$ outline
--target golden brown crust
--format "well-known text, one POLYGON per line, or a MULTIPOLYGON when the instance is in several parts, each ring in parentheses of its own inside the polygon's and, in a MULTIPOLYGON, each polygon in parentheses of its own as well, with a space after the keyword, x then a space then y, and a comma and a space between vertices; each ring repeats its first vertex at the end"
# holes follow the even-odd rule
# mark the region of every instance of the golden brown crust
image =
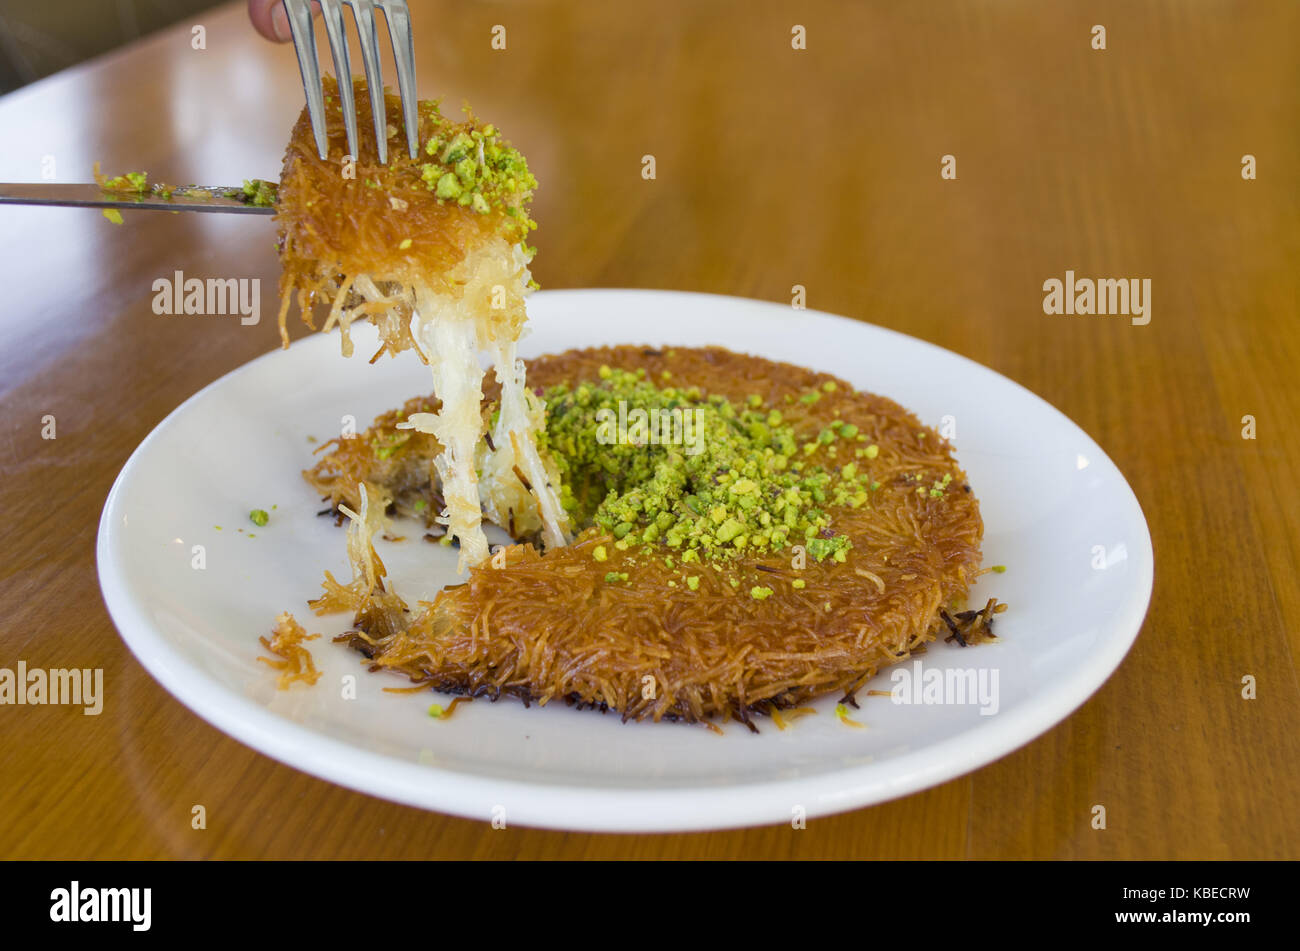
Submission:
POLYGON ((280 690, 287 690, 292 684, 300 681, 313 686, 321 676, 321 671, 317 669, 309 649, 303 646, 303 642, 320 638, 319 634, 308 634, 290 613, 282 613, 273 628, 271 640, 261 635, 260 642, 267 651, 275 655, 274 659, 260 656, 256 659, 280 672, 277 685, 280 690))
MULTIPOLYGON (((513 230, 515 222, 498 206, 484 213, 437 197, 421 176, 429 157, 421 150, 413 160, 407 151, 399 96, 385 94, 389 138, 387 166, 378 163, 368 88, 364 79, 353 80, 360 153, 351 169, 343 161, 348 149, 334 78, 324 77, 329 153, 321 160, 305 108, 294 127, 283 163, 275 216, 280 226, 281 294, 280 323, 285 342, 284 319, 291 304, 296 302, 306 324, 314 329, 313 307, 344 299, 351 319, 354 304, 380 321, 385 350, 394 353, 414 346, 407 325, 411 316, 410 300, 362 301, 356 281, 366 277, 384 294, 418 285, 436 292, 451 291, 452 272, 475 249, 513 230)), ((419 142, 476 128, 474 120, 454 123, 436 113, 436 103, 421 101, 418 106, 419 142)))
MULTIPOLYGON (((954 617, 979 570, 982 523, 977 502, 944 439, 894 402, 815 371, 713 348, 659 350, 624 346, 572 351, 529 361, 531 385, 597 380, 600 365, 645 369, 653 379, 667 369, 678 387, 696 386, 740 402, 754 392, 781 409, 798 434, 810 437, 836 417, 855 425, 880 449, 869 470, 880 485, 867 508, 828 508, 834 527, 854 542, 845 563, 807 559, 804 567, 791 567, 791 552, 748 555, 732 565, 698 567, 699 590, 689 591, 663 559, 668 552, 615 551, 599 528, 587 529, 574 545, 540 555, 528 544, 507 548, 504 567, 476 567, 466 584, 447 589, 401 634, 363 644, 377 667, 396 669, 439 690, 544 702, 558 699, 615 710, 630 718, 698 720, 720 715, 743 720, 832 691, 851 693, 883 666, 895 663, 932 638, 970 631, 972 642, 986 636, 996 602, 978 616, 954 617), (812 405, 785 399, 834 380, 837 388, 812 405), (950 489, 939 497, 917 492, 919 473, 926 484, 950 474, 950 489), (628 584, 606 584, 608 571, 627 571, 628 584), (757 583, 774 590, 764 601, 750 596, 757 583), (596 562, 592 550, 605 543, 609 559, 596 562)), ((332 470, 331 488, 340 492, 347 479, 377 473, 358 453, 335 450, 308 476, 320 487, 322 470, 332 470)), ((386 416, 370 435, 381 436, 396 420, 386 416)))

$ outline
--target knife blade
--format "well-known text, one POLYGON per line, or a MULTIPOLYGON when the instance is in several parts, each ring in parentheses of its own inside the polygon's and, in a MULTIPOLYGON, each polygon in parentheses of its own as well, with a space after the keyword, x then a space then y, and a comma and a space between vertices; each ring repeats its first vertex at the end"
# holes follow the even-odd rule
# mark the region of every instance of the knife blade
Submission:
POLYGON ((243 188, 226 186, 177 186, 168 193, 150 189, 144 192, 108 191, 94 184, 30 183, 0 183, 0 204, 44 205, 132 210, 190 211, 264 215, 275 214, 275 206, 252 205, 244 195, 243 188))

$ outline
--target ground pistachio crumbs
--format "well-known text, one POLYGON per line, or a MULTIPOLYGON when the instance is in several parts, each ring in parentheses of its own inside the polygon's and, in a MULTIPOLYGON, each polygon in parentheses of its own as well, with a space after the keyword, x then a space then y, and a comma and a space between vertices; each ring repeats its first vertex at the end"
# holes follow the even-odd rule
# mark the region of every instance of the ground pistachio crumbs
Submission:
POLYGON ((507 230, 517 231, 521 237, 537 227, 525 210, 525 203, 538 184, 522 154, 503 140, 494 125, 479 126, 467 106, 468 125, 440 116, 436 102, 426 106, 426 116, 434 125, 434 134, 423 144, 423 153, 432 160, 420 166, 421 179, 440 201, 451 201, 485 215, 495 208, 514 220, 507 230))
MULTIPOLYGON (((209 198, 214 194, 211 190, 192 186, 175 186, 162 183, 149 184, 146 172, 130 172, 109 178, 100 177, 97 162, 95 176, 103 191, 129 193, 139 196, 151 194, 168 201, 178 192, 186 197, 209 198)), ((240 189, 227 189, 221 192, 222 197, 237 199, 246 204, 262 207, 274 207, 278 198, 278 183, 260 179, 244 180, 240 189)))
MULTIPOLYGON (((835 420, 811 440, 799 440, 780 412, 750 398, 737 404, 695 388, 659 387, 639 371, 601 367, 598 381, 551 386, 543 392, 549 415, 541 440, 554 457, 562 477, 563 503, 577 524, 593 523, 611 533, 620 552, 634 547, 676 560, 670 567, 731 560, 746 552, 779 552, 799 544, 816 560, 845 561, 852 541, 833 527, 826 510, 829 506, 859 507, 869 503, 872 481, 863 462, 849 463, 831 470, 807 460, 807 449, 858 437, 857 427, 835 420)), ((755 584, 749 592, 756 601, 770 596, 772 588, 755 584)), ((699 576, 682 574, 689 590, 698 590, 699 576)), ((607 553, 601 545, 592 554, 600 562, 607 553)))
POLYGON ((276 203, 278 196, 278 183, 258 179, 243 181, 241 196, 245 203, 261 207, 273 207, 276 203))
POLYGON ((265 510, 257 509, 253 509, 249 515, 250 521, 259 526, 266 526, 269 521, 269 515, 265 510))
POLYGON ((148 190, 147 174, 143 172, 130 172, 105 180, 102 185, 105 190, 137 192, 142 193, 148 190))
POLYGON ((411 430, 383 435, 378 435, 372 438, 371 448, 376 458, 380 460, 387 460, 411 439, 411 430))

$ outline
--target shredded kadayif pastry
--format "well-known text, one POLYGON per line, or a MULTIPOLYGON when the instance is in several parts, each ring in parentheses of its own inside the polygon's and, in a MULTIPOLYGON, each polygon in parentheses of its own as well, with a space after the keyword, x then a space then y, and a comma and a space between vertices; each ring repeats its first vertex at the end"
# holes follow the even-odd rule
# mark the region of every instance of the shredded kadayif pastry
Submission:
POLYGON ((280 690, 288 689, 293 683, 301 681, 313 686, 321 675, 309 650, 302 645, 304 641, 318 639, 320 634, 308 634, 290 613, 282 613, 278 618, 269 641, 265 636, 258 638, 265 648, 279 659, 257 657, 258 660, 281 672, 277 682, 280 690))
POLYGON ((307 480, 348 517, 353 584, 328 583, 314 610, 353 612, 353 628, 340 637, 380 669, 402 672, 415 683, 452 694, 616 711, 625 719, 706 721, 733 718, 756 730, 755 716, 780 714, 830 692, 842 697, 838 718, 849 728, 861 725, 849 715, 859 689, 880 670, 913 656, 939 637, 963 646, 992 639, 994 618, 1005 606, 992 598, 980 610, 962 610, 980 570, 983 525, 976 497, 947 440, 897 404, 827 374, 718 348, 616 346, 573 350, 530 360, 530 380, 544 392, 549 414, 541 443, 562 473, 565 503, 580 533, 572 545, 540 553, 531 544, 514 544, 427 603, 410 606, 384 587, 383 566, 369 541, 379 526, 375 500, 390 500, 399 514, 431 510, 439 487, 417 475, 436 446, 413 439, 396 444, 398 421, 432 402, 421 396, 376 421, 363 439, 332 440, 307 480), (600 433, 620 404, 683 422, 678 440, 652 441, 647 430, 611 442, 600 433))
MULTIPOLYGON (((533 224, 526 209, 537 183, 523 157, 490 125, 481 124, 469 111, 463 121, 442 116, 438 102, 421 101, 418 108, 420 151, 413 161, 402 147, 390 146, 388 165, 378 165, 365 81, 354 79, 360 157, 349 157, 335 81, 326 77, 325 98, 330 152, 320 160, 305 109, 296 125, 285 157, 277 204, 282 272, 279 323, 287 347, 286 316, 295 299, 306 323, 314 328, 314 307, 329 307, 322 330, 340 329, 344 356, 352 355, 351 322, 364 315, 378 327, 382 345, 370 360, 412 349, 431 370, 438 411, 413 413, 400 427, 433 436, 439 449, 433 461, 445 508, 438 519, 460 543, 460 571, 484 561, 489 553, 481 516, 537 528, 548 549, 566 544, 570 525, 559 499, 559 476, 538 451, 536 435, 543 424, 545 407, 527 387, 525 368, 516 351, 526 318, 524 298, 533 283, 528 265, 535 251, 525 243, 533 224), (484 378, 479 351, 489 354, 501 393, 490 436, 481 411, 484 378)), ((386 95, 388 136, 395 139, 403 127, 398 96, 386 95)))
MULTIPOLYGON (((527 204, 537 184, 522 157, 490 125, 444 118, 434 102, 419 105, 421 155, 413 161, 394 142, 390 166, 376 166, 368 116, 359 117, 361 157, 351 169, 334 85, 327 86, 330 156, 319 160, 307 116, 300 118, 287 151, 277 206, 282 232, 281 330, 294 300, 312 327, 314 307, 329 308, 322 329, 339 328, 345 355, 351 355, 350 323, 363 315, 379 327, 379 356, 412 349, 431 369, 434 391, 384 415, 364 436, 331 440, 307 480, 332 503, 325 513, 348 517, 349 583, 327 574, 315 613, 350 612, 353 626, 340 638, 381 668, 407 675, 414 685, 459 695, 614 710, 625 719, 708 721, 733 717, 755 730, 754 715, 770 715, 786 726, 794 708, 830 692, 842 696, 836 715, 849 727, 856 694, 873 675, 944 636, 964 646, 989 639, 1000 602, 961 611, 979 571, 983 525, 977 500, 947 441, 900 406, 827 374, 718 348, 593 347, 535 359, 530 387, 516 352, 530 283, 527 204), (410 608, 391 588, 372 538, 387 533, 389 510, 445 525, 444 541, 458 540, 465 580, 410 608), (501 526, 517 541, 489 560, 482 518, 501 526), (479 352, 488 352, 496 379, 486 380, 479 352), (652 421, 647 429, 630 417, 632 407, 652 421)), ((402 129, 398 98, 388 96, 388 134, 402 129)), ((357 81, 354 98, 363 112, 369 96, 357 81)))

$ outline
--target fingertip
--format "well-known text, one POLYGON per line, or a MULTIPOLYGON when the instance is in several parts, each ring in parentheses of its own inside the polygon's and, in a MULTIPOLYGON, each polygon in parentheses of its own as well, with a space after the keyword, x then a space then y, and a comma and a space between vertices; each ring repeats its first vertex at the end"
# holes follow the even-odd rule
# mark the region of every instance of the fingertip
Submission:
POLYGON ((271 12, 271 24, 276 39, 280 42, 288 42, 292 39, 292 35, 287 14, 283 5, 279 0, 274 0, 271 12))
POLYGON ((292 37, 283 3, 279 0, 248 0, 248 9, 250 21, 257 32, 268 40, 279 43, 288 42, 292 37))

